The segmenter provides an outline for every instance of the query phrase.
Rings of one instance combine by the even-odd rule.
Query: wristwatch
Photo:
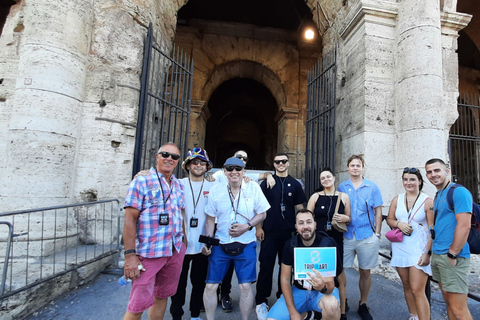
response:
[[[248,228],[249,232],[250,231],[254,228],[250,223],[251,222],[247,222]]]
[[[319,291],[320,293],[325,294],[326,293],[328,289],[326,284],[324,284],[324,287]]]
[[[125,256],[132,253],[136,253],[136,250],[134,249],[128,249],[130,250],[125,250],[124,253]]]
[[[453,254],[450,252],[448,252],[447,255],[447,257],[454,260],[457,259],[458,256],[454,254]]]

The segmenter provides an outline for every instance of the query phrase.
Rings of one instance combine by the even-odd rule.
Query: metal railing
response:
[[[120,249],[120,214],[121,208],[117,199],[100,201],[7,212],[0,214],[0,224],[9,226],[9,232],[0,232],[0,259],[4,255],[4,264],[0,264],[2,279],[0,296],[1,300],[48,281],[89,264],[119,253]]]

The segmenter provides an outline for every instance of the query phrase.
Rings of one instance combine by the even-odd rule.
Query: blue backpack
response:
[[[467,242],[469,243],[470,251],[471,254],[480,254],[480,209],[479,205],[475,202],[473,202],[472,210],[471,223],[471,227]],[[449,189],[446,196],[447,203],[450,209],[454,212],[454,205],[453,196],[455,189],[459,187],[464,187],[459,184],[453,184]]]

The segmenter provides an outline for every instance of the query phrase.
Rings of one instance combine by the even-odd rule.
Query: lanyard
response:
[[[438,204],[437,200],[438,190],[437,192],[434,199],[434,225],[435,225],[437,217],[438,209]],[[441,192],[440,197],[442,196],[445,189],[450,185],[450,181],[448,181],[446,185],[444,187]]]
[[[198,194],[197,200],[195,202],[195,194],[191,182],[190,178],[188,178],[192,194],[192,198],[194,209],[194,216],[196,213],[196,208],[197,206],[202,192],[205,179],[202,180],[202,183],[201,188]]]
[[[227,187],[232,208],[235,214],[235,221],[236,219],[236,214],[237,214],[240,201],[241,193],[241,186],[240,186],[238,194],[237,206],[236,210],[234,204],[235,197],[234,197],[232,192],[231,191],[230,185],[227,185]]]
[[[165,199],[164,193],[164,191],[158,172],[156,168],[155,169],[157,175],[158,181],[160,185],[162,193],[162,198],[166,200],[164,200],[163,207],[164,207],[164,211],[166,211],[166,204],[168,201],[172,193],[173,187],[173,183],[171,186],[168,197]]]

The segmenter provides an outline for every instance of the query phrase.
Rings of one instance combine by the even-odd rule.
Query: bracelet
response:
[[[130,250],[125,250],[124,255],[125,256],[132,253],[136,253],[136,250],[134,249],[128,249]]]
[[[397,219],[396,228],[398,228],[398,225],[400,221],[398,220]]]

